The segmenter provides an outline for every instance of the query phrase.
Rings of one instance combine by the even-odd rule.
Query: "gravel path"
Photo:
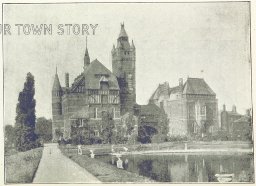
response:
[[[33,183],[99,183],[100,181],[90,173],[68,158],[62,154],[59,148],[58,149],[58,144],[45,144],[44,147],[42,158],[40,162],[39,166],[34,178]]]

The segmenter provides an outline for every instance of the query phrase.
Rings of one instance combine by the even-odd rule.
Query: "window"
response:
[[[206,106],[201,106],[200,111],[200,115],[206,115]]]
[[[101,90],[108,90],[109,84],[108,86],[108,82],[100,82],[100,86]]]
[[[61,115],[62,115],[62,104],[60,103],[58,103],[58,114]]]
[[[98,137],[99,137],[99,131],[98,130],[94,130],[94,135]]]
[[[93,108],[93,118],[97,118],[97,108]]]
[[[115,108],[112,108],[113,118],[117,118],[115,116]]]
[[[108,96],[106,95],[102,95],[101,98],[102,103],[104,104],[108,103]]]

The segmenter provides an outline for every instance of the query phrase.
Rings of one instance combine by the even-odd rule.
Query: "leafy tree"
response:
[[[129,113],[129,115],[125,122],[126,122],[127,130],[127,134],[130,135],[131,135],[133,130],[134,130],[135,120],[134,119],[134,115],[133,115]]]
[[[102,130],[103,128],[102,133],[103,143],[112,143],[113,139],[113,130],[115,126],[114,123],[112,114],[108,111],[104,111],[102,114]]]
[[[142,143],[151,143],[151,139],[156,133],[157,135],[157,129],[153,127],[146,125],[142,125],[144,126],[139,126],[138,135],[138,141]]]
[[[16,116],[15,120],[16,120],[15,126],[16,140],[16,147],[18,151],[24,151],[29,150],[36,147],[37,145],[37,136],[35,133],[35,119],[36,121],[35,108],[36,102],[34,98],[35,91],[34,84],[34,76],[30,73],[28,73],[26,77],[26,82],[24,83],[24,87],[22,91],[19,93],[18,102],[16,109]]]
[[[62,133],[61,129],[57,128],[56,130],[55,128],[55,134],[58,140],[59,139],[63,137],[63,131]]]
[[[41,117],[37,119],[35,131],[38,136],[38,138],[41,140],[39,141],[50,142],[52,138],[52,121],[50,118],[49,120],[44,117]]]
[[[7,125],[6,124],[4,133],[5,135],[5,147],[12,147],[12,146],[15,142],[15,128],[11,125]]]

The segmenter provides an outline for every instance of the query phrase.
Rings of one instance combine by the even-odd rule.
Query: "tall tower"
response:
[[[53,123],[52,127],[53,139],[58,140],[56,134],[56,129],[57,129],[63,132],[63,125],[62,108],[62,90],[58,76],[57,71],[57,67],[56,69],[56,73],[55,75],[54,82],[52,90],[52,115]]]
[[[117,78],[119,84],[120,90],[121,113],[122,114],[126,113],[127,112],[133,112],[133,107],[136,102],[136,75],[135,71],[136,51],[135,46],[133,42],[130,45],[127,33],[126,32],[124,26],[124,24],[121,24],[121,30],[118,38],[116,48],[114,44],[111,52],[112,54],[112,66],[113,72]]]

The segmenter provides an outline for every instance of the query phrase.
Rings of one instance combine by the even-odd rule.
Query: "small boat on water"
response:
[[[215,176],[216,176],[218,181],[221,182],[232,182],[234,175],[234,173],[230,174],[225,173],[221,173],[219,174],[215,174]]]

